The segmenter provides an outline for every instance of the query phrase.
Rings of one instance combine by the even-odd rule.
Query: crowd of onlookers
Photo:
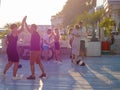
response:
[[[61,53],[60,34],[60,30],[57,28],[56,27],[52,28],[47,28],[46,32],[45,33],[38,31],[38,28],[36,24],[34,24],[28,25],[26,21],[27,17],[28,16],[25,16],[22,21],[22,23],[20,27],[19,27],[15,24],[11,24],[10,29],[11,29],[10,33],[7,34],[3,41],[3,46],[2,48],[4,53],[7,54],[8,63],[6,65],[3,71],[2,76],[5,77],[5,75],[10,67],[14,64],[13,71],[13,78],[14,80],[19,79],[21,78],[17,77],[17,71],[19,66],[20,54],[20,50],[18,47],[20,46],[25,47],[23,46],[28,46],[29,48],[29,55],[31,75],[26,79],[35,79],[35,63],[38,64],[39,67],[42,73],[40,76],[40,78],[42,78],[46,77],[46,73],[44,69],[44,67],[41,60],[42,59],[41,56],[43,53],[44,51],[44,60],[47,61],[49,60],[50,49],[51,47],[54,54],[54,55],[52,59],[55,63],[63,63],[63,61]],[[69,29],[69,36],[68,41],[70,42],[66,43],[70,46],[70,55],[68,55],[71,59],[71,63],[81,66],[85,66],[85,62],[84,61],[86,58],[86,53],[88,38],[87,39],[88,34],[88,30],[83,26],[83,22],[81,20],[79,23],[74,26],[74,27]],[[114,50],[116,44],[115,43],[115,38],[113,34],[111,34],[110,42],[111,46],[111,50]],[[22,36],[21,34],[22,32]]]

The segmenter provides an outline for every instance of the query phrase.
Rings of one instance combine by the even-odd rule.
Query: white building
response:
[[[120,22],[120,0],[104,0],[103,4],[104,8],[106,11],[106,13],[114,19],[116,23],[116,31],[118,29]]]
[[[63,18],[61,14],[58,14],[51,17],[51,25],[58,28],[62,28],[63,24]]]

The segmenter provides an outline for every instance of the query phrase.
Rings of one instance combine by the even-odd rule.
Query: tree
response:
[[[61,11],[63,15],[63,21],[65,26],[70,25],[72,22],[73,24],[73,22],[77,16],[83,13],[84,13],[84,11],[88,12],[90,8],[94,7],[96,4],[96,0],[68,0],[62,11]],[[86,5],[87,2],[89,5]]]
[[[115,27],[115,21],[110,17],[104,17],[100,23],[99,26],[103,28],[104,28],[104,35],[108,37],[111,35],[111,30],[112,32],[113,27]]]
[[[91,41],[96,41],[97,40],[95,36],[96,36],[95,31],[96,26],[98,21],[100,20],[102,15],[104,12],[104,10],[100,9],[102,10],[99,10],[95,12],[89,13],[90,12],[85,12],[82,14],[78,15],[74,22],[74,23],[78,23],[80,20],[84,21],[84,23],[87,29],[89,27],[87,26],[92,26],[92,32],[93,30],[92,34],[92,38]]]
[[[6,24],[4,27],[4,31],[1,31],[0,34],[0,39],[4,38],[7,33],[9,32],[10,28],[10,24]]]
[[[11,23],[7,23],[4,27],[5,30],[1,32],[0,33],[0,39],[3,38],[4,38],[4,36],[8,34],[10,31],[10,29]],[[20,22],[14,22],[17,24],[18,28],[21,24]]]

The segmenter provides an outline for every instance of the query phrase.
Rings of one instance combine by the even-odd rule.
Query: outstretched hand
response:
[[[22,24],[23,26],[26,21],[27,16],[25,16],[22,21]]]
[[[26,21],[27,16],[25,16],[22,21],[21,27],[18,32],[18,34],[22,32],[24,28],[24,25]]]

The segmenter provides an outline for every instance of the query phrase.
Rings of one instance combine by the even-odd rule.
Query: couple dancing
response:
[[[31,75],[26,78],[29,79],[33,79],[34,81],[35,77],[35,64],[36,62],[39,66],[41,70],[42,74],[41,73],[40,78],[46,78],[46,73],[44,69],[44,67],[40,59],[41,50],[40,43],[40,37],[37,31],[37,26],[34,24],[32,24],[29,28],[26,22],[26,20],[27,16],[25,16],[22,21],[21,26],[21,27],[22,28],[18,29],[19,28],[16,24],[12,24],[10,27],[11,31],[7,36],[6,41],[5,39],[5,43],[7,46],[7,50],[8,62],[5,67],[3,71],[2,75],[5,79],[5,75],[9,68],[14,64],[13,71],[13,77],[12,79],[14,80],[21,79],[21,78],[17,76],[18,67],[19,63],[19,56],[17,50],[17,46],[18,36],[24,29],[25,26],[27,30],[31,33],[30,50],[31,51],[30,54],[30,61]]]

